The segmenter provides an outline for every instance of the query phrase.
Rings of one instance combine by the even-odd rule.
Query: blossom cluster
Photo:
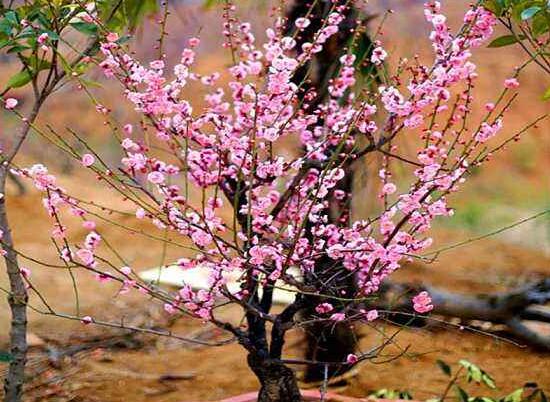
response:
[[[475,64],[471,61],[472,51],[491,36],[496,18],[482,7],[473,7],[465,14],[463,29],[453,35],[437,2],[428,2],[425,8],[426,20],[434,27],[429,37],[435,53],[433,63],[407,66],[408,80],[389,80],[367,95],[355,89],[358,61],[350,49],[340,56],[338,73],[330,82],[327,98],[315,105],[316,91],[294,80],[297,71],[317,55],[339,30],[347,6],[335,5],[311,41],[298,46],[294,35],[285,33],[285,21],[279,18],[267,32],[267,42],[258,47],[250,25],[230,20],[223,26],[227,44],[236,60],[224,73],[200,74],[194,71],[200,39],[192,38],[173,68],[162,58],[145,65],[136,60],[111,36],[101,46],[101,68],[107,77],[121,81],[126,97],[154,135],[155,148],[165,149],[170,156],[164,158],[138,136],[138,128],[130,124],[124,126],[121,146],[120,177],[90,154],[81,155],[81,163],[127,195],[127,202],[133,203],[136,217],[190,240],[197,253],[176,262],[183,269],[199,267],[209,273],[209,289],[196,290],[186,284],[166,305],[167,312],[186,311],[208,321],[217,298],[223,296],[248,307],[256,285],[270,287],[278,280],[304,291],[353,299],[377,293],[383,280],[409,259],[433,244],[428,234],[435,217],[453,215],[446,196],[458,189],[471,165],[480,163],[477,151],[502,128],[502,116],[485,119],[473,134],[461,128],[472,100],[471,87],[477,76]],[[416,137],[418,148],[413,161],[403,162],[403,169],[410,169],[412,181],[394,184],[391,170],[386,166],[379,171],[384,209],[380,216],[357,220],[335,220],[330,217],[331,204],[348,200],[350,195],[338,187],[354,161],[383,149],[387,158],[398,152],[398,136]],[[150,288],[130,279],[132,269],[123,266],[116,272],[107,272],[97,257],[102,243],[84,206],[56,184],[55,178],[41,164],[18,172],[33,179],[35,186],[46,193],[44,205],[56,222],[55,237],[66,238],[59,211],[64,206],[81,218],[89,232],[80,245],[62,247],[61,258],[91,269],[102,279],[120,278],[125,291],[133,288],[148,292]],[[314,278],[336,278],[342,270],[357,278],[357,294],[343,294],[330,282]],[[348,313],[327,302],[317,305],[316,313],[336,321],[345,320]],[[289,137],[297,138],[304,153],[293,157],[282,151],[279,144]],[[390,56],[379,42],[366,63],[380,65]],[[191,85],[205,88],[204,108],[190,101]],[[428,294],[420,294],[414,301],[416,311],[427,312],[431,307]],[[230,274],[242,279],[240,290],[231,294],[226,283]],[[295,32],[300,33],[311,24],[307,17],[295,21]],[[201,206],[192,202],[189,190],[203,194]],[[375,320],[379,313],[365,310],[366,321]],[[223,211],[233,210],[234,220],[225,221]],[[230,77],[227,85],[218,85],[222,76]],[[98,107],[98,112],[109,113],[108,109]]]

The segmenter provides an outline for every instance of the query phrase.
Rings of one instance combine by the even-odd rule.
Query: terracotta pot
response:
[[[372,402],[414,402],[416,401],[393,400],[377,399],[357,398],[344,396],[329,392],[325,394],[325,402],[363,402],[367,401]],[[250,393],[244,394],[229,398],[217,401],[211,401],[214,402],[257,402],[257,392],[252,392]],[[301,393],[305,402],[318,402],[320,399],[320,390],[303,390]]]

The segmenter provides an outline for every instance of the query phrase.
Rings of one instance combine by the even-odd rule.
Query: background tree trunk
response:
[[[306,326],[306,360],[338,363],[326,366],[322,364],[312,364],[307,366],[304,376],[304,381],[315,382],[324,380],[326,375],[332,377],[349,370],[350,366],[342,365],[349,353],[355,353],[357,346],[357,339],[348,323],[333,323],[319,322]],[[344,48],[349,45],[353,36],[352,32],[357,26],[358,14],[352,5],[346,13],[346,18],[340,25],[339,33],[329,39],[321,51],[309,63],[298,70],[293,80],[298,83],[304,80],[306,72],[310,72],[307,83],[304,87],[314,89],[317,94],[316,100],[308,103],[313,110],[318,104],[326,99],[328,84],[337,71],[337,62]],[[287,32],[294,32],[294,20],[308,14],[312,24],[297,36],[298,50],[303,42],[312,42],[315,34],[322,25],[322,21],[329,13],[334,2],[326,0],[319,1],[312,7],[312,2],[305,0],[296,0],[286,13],[288,20]],[[349,164],[346,168],[346,176],[335,189],[344,191],[347,195],[344,200],[337,200],[333,198],[326,212],[331,222],[338,225],[345,225],[350,219],[354,174],[353,170]],[[344,279],[333,284],[332,289],[326,289],[325,294],[339,293],[354,294],[356,289],[354,277],[344,268]],[[333,262],[327,259],[319,259],[314,269],[316,275],[322,276],[325,270],[328,276],[334,274]],[[307,297],[310,308],[301,314],[306,317],[313,315],[315,306],[322,302],[328,302],[337,307],[339,303],[329,298]],[[347,2],[338,0],[337,3],[343,5]]]

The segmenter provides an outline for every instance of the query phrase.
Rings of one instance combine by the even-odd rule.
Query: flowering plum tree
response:
[[[429,38],[435,54],[430,64],[400,58],[394,75],[387,72],[385,80],[374,88],[357,86],[356,70],[365,65],[381,65],[389,55],[380,42],[375,41],[367,60],[357,60],[353,43],[341,49],[334,78],[328,82],[326,97],[319,98],[319,90],[310,84],[309,63],[343,27],[351,2],[327,2],[329,9],[309,41],[300,40],[300,35],[311,23],[308,13],[292,21],[276,18],[264,44],[258,47],[249,23],[240,23],[232,4],[225,5],[224,46],[231,52],[233,63],[223,73],[230,77],[227,86],[219,85],[222,73],[199,74],[193,70],[200,40],[192,37],[176,65],[169,67],[163,57],[144,65],[127,52],[114,33],[106,32],[98,63],[107,77],[120,83],[125,96],[140,117],[141,125],[125,124],[118,140],[123,155],[118,166],[111,166],[80,137],[87,150],[83,155],[59,135],[62,147],[134,209],[136,218],[191,241],[193,253],[174,262],[184,270],[198,267],[209,274],[209,289],[196,290],[185,283],[175,295],[140,280],[134,269],[108,259],[89,204],[62,188],[44,165],[13,169],[15,173],[31,179],[44,196],[44,206],[54,223],[53,236],[63,265],[89,271],[100,281],[117,281],[123,291],[138,291],[163,303],[166,313],[192,316],[225,330],[248,351],[248,364],[262,383],[258,401],[295,401],[301,398],[291,364],[327,364],[348,367],[376,355],[383,345],[371,351],[351,353],[340,362],[284,359],[283,350],[287,331],[315,322],[334,327],[341,323],[367,323],[374,326],[381,313],[369,305],[387,277],[400,268],[404,261],[420,256],[433,242],[429,234],[433,219],[453,215],[447,197],[460,189],[472,167],[478,167],[520,135],[517,131],[498,142],[494,139],[503,127],[503,115],[512,100],[520,68],[505,84],[497,101],[487,104],[481,121],[471,121],[473,90],[478,77],[471,53],[491,36],[496,20],[492,13],[477,5],[468,9],[456,34],[448,27],[438,1],[425,4],[425,18],[433,28]],[[348,206],[352,192],[348,183],[350,167],[377,152],[385,161],[378,173],[380,214],[356,219]],[[76,244],[69,240],[65,214],[80,216],[89,233]],[[273,291],[282,285],[294,288],[294,301],[280,311],[273,310]],[[246,323],[238,326],[219,317],[219,307],[230,303],[242,308]],[[423,292],[409,301],[420,315],[433,309],[429,293]],[[205,87],[204,107],[190,102],[187,91],[191,82]],[[293,137],[303,151],[291,156],[280,144]],[[401,150],[399,137],[406,137],[417,146],[411,157]],[[409,173],[407,182],[395,182],[393,173],[396,166]],[[228,277],[238,277],[239,290],[229,290]],[[95,109],[109,119],[110,108],[97,103]],[[138,131],[147,131],[148,141],[139,140]],[[92,317],[79,317],[85,323],[100,322]],[[193,202],[191,193],[199,193],[200,202]],[[230,220],[223,217],[228,210],[232,211]]]

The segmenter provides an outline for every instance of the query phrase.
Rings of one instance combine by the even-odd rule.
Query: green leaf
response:
[[[30,82],[32,78],[31,73],[27,70],[23,70],[13,76],[8,80],[7,85],[10,88],[16,88],[21,87],[25,85]]]
[[[72,22],[74,23],[70,23],[71,27],[80,32],[89,36],[93,36],[97,35],[98,31],[98,28],[96,24],[83,22]]]
[[[6,35],[11,35],[13,28],[10,23],[7,19],[2,19],[0,22],[0,32],[4,33]]]
[[[115,42],[119,45],[121,45],[127,43],[132,37],[129,35],[126,35],[122,36]]]
[[[371,396],[374,396],[378,398],[391,400],[394,399],[408,400],[412,400],[413,398],[410,392],[406,391],[402,391],[391,389],[379,389],[372,393],[371,392]]]
[[[523,390],[524,392],[523,388],[520,388],[516,390],[504,397],[503,401],[506,402],[521,402],[522,400]]]
[[[512,35],[505,35],[497,38],[492,41],[488,46],[490,48],[497,48],[511,45],[518,42],[518,38],[516,36]]]
[[[503,8],[499,1],[495,0],[485,0],[482,4],[484,8],[488,9],[490,11],[497,16],[501,16],[503,12]]]
[[[550,25],[550,19],[543,13],[541,13],[536,15],[533,19],[532,23],[531,24],[534,37],[538,37],[544,34],[549,31]]]
[[[550,100],[550,86],[545,92],[542,97],[543,102],[544,101],[546,101]]]
[[[20,44],[16,44],[16,45],[10,48],[7,52],[8,53],[19,53],[29,49],[32,49],[28,46]]]
[[[5,40],[0,42],[0,49],[4,48],[4,47],[12,45],[14,42],[11,40]]]
[[[481,369],[472,363],[466,360],[460,360],[459,363],[461,365],[467,370],[467,381],[470,382],[473,380],[477,382],[481,382]]]
[[[522,20],[527,20],[531,18],[541,10],[541,7],[539,6],[532,6],[522,11],[520,16]]]
[[[363,61],[370,59],[374,45],[368,33],[364,32],[355,40],[351,38],[348,46],[352,46],[352,52],[356,59],[354,65],[359,72],[364,81],[362,85],[367,86],[372,83],[376,83],[381,84],[382,82],[381,69],[372,63],[366,63]]]
[[[465,390],[460,387],[457,386],[456,388],[456,392],[457,396],[459,402],[469,402],[469,397]]]
[[[158,7],[156,0],[125,0],[123,4],[124,4],[125,15],[127,19],[128,27],[132,32],[135,29],[145,15],[151,14],[157,11]]]
[[[19,39],[27,39],[32,38],[36,39],[38,35],[34,30],[25,29],[16,35],[16,38]]]
[[[481,379],[484,384],[488,387],[492,389],[495,389],[496,387],[495,381],[494,380],[489,374],[482,370],[482,375]]]
[[[494,380],[488,373],[483,370],[478,366],[466,360],[460,360],[459,363],[461,365],[467,370],[467,381],[469,382],[474,381],[478,383],[483,383],[488,387],[492,389],[496,388]]]
[[[9,363],[12,359],[13,358],[11,354],[10,353],[6,351],[0,350],[0,362],[2,362]]]
[[[90,87],[97,87],[99,88],[104,87],[98,82],[93,80],[83,79],[85,78],[80,78],[80,80],[85,86]]]
[[[55,32],[49,30],[44,32],[47,33],[50,40],[59,40],[59,35]]]
[[[51,63],[47,60],[41,58],[37,58],[37,57],[38,56],[34,55],[30,57],[22,57],[25,61],[28,66],[34,71],[40,71],[49,69],[51,67]]]
[[[444,374],[450,377],[452,375],[452,371],[450,366],[442,360],[438,359],[437,361],[436,359],[436,363]]]
[[[5,14],[5,18],[7,22],[8,22],[14,27],[20,26],[19,25],[19,21],[16,13],[12,9]]]
[[[204,0],[203,5],[204,8],[210,8],[214,6],[215,4],[220,2],[220,0]]]

